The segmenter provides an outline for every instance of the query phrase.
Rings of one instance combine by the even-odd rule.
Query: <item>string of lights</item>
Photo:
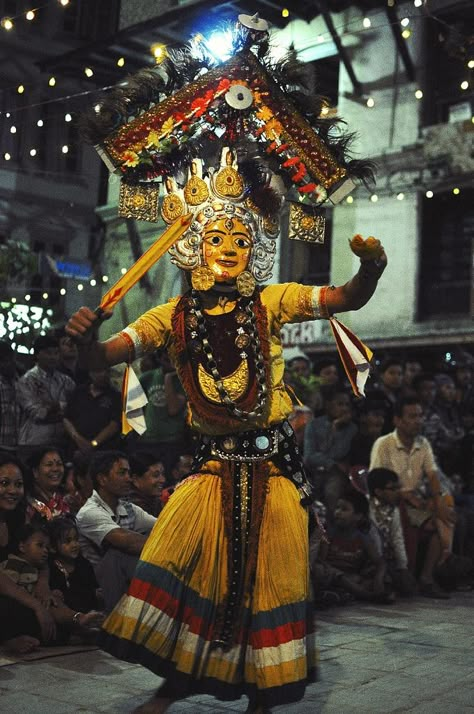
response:
[[[15,28],[13,23],[23,17],[30,22],[36,19],[36,13],[48,6],[54,4],[59,4],[63,7],[69,6],[71,0],[50,0],[50,1],[29,9],[17,14],[2,18],[0,25],[5,31],[10,31]]]
[[[66,110],[68,104],[77,99],[111,90],[117,85],[109,85],[80,91],[41,101],[31,103],[27,105],[12,107],[9,111],[0,112],[0,116],[4,115],[7,119],[22,112],[52,104],[61,104],[61,108],[55,116],[59,115],[60,111],[65,111],[64,122],[69,123],[73,121],[74,114]],[[414,7],[423,9],[423,13],[407,15],[400,19],[399,24],[403,27],[402,36],[408,39],[412,33],[408,28],[411,21],[423,19],[424,15],[437,19],[428,9],[426,0],[414,0]],[[386,22],[375,24],[365,15],[362,19],[362,29],[349,31],[349,27],[361,24],[361,18],[355,18],[345,23],[343,29],[346,34],[351,35],[362,33],[370,29],[377,30],[395,24]],[[34,20],[37,12],[53,2],[48,2],[13,17],[3,19],[0,24],[5,30],[9,31],[13,29],[15,21],[23,17],[29,21]],[[151,47],[151,51],[158,63],[165,56],[167,47],[161,44],[156,44]],[[368,109],[375,107],[375,100],[371,95],[363,98]],[[55,176],[64,175],[64,171],[53,171],[49,170],[42,172],[45,176]],[[316,37],[316,44],[324,42],[331,37],[321,34]],[[420,101],[423,97],[423,91],[417,87],[414,91],[415,98]],[[468,80],[463,80],[459,88],[464,91],[469,89],[470,84]],[[18,134],[17,124],[11,123],[9,130],[12,135]],[[84,74],[89,78],[94,75],[93,68],[85,67]],[[62,144],[60,150],[62,154],[69,154],[69,144]],[[39,151],[33,147],[29,149],[29,158],[35,158]],[[15,90],[20,94],[24,94],[26,90],[25,84],[20,84]],[[4,161],[10,161],[14,156],[7,150],[3,155]],[[48,85],[52,87],[56,86],[56,79],[53,75],[48,78]],[[69,4],[69,0],[51,0],[65,7]],[[469,70],[474,69],[474,59],[469,59],[466,64]],[[36,123],[37,127],[44,127],[45,119],[39,118]],[[123,67],[126,60],[121,56],[117,61],[117,65]],[[282,9],[282,16],[287,17],[292,13],[287,9]],[[370,199],[375,202],[378,196],[374,193]],[[395,0],[388,0],[389,5],[395,5]],[[470,119],[474,124],[474,116]],[[354,200],[352,196],[347,198]]]
[[[89,90],[85,90],[33,103],[1,112],[7,119],[22,112],[48,105],[61,103],[61,111],[67,110],[67,104],[79,98],[111,90],[115,85],[102,86]],[[402,32],[407,40],[411,33],[408,29],[411,19],[422,20],[423,14],[403,17],[400,21],[400,26],[405,28]],[[394,23],[386,23],[373,25],[369,17],[364,17],[362,21],[363,27],[359,32],[365,32],[371,28],[374,30],[383,28]],[[158,63],[166,53],[166,46],[159,44],[155,44],[150,48]],[[46,3],[25,13],[25,17],[30,20],[34,19],[35,12],[51,3]],[[375,99],[371,96],[366,96],[362,98],[369,110],[375,106]],[[415,98],[420,101],[423,97],[423,92],[419,87],[414,90]],[[64,115],[64,121],[68,123],[73,121],[73,114],[69,110]],[[29,149],[29,158],[35,158],[39,152],[34,146]],[[469,80],[463,80],[460,85],[461,90],[468,90],[470,85]],[[69,154],[69,144],[62,144],[60,150],[62,154]],[[6,150],[2,157],[6,161],[10,161],[13,157],[11,152]],[[345,24],[345,31],[351,25],[361,22],[359,17]],[[53,75],[48,78],[48,85],[53,88],[56,84],[56,79]],[[84,70],[85,76],[93,77],[93,70],[87,66]],[[12,135],[18,133],[16,124],[12,123],[9,130]],[[0,24],[6,29],[13,29],[6,22],[9,18],[4,18]],[[26,90],[25,85],[21,84],[17,88],[18,94],[23,94]],[[317,35],[316,43],[326,41],[325,35]],[[467,68],[471,70],[474,68],[474,60],[468,59]],[[36,123],[38,127],[44,126],[45,120],[40,117]],[[125,66],[125,61],[123,57],[117,60],[118,66]],[[415,0],[414,5],[418,7],[424,6],[422,0]],[[70,1],[60,0],[60,4],[64,6]],[[394,0],[388,0],[389,4],[394,4]],[[283,9],[282,16],[288,16]],[[358,32],[347,33],[352,35]],[[474,124],[474,117],[471,118]]]
[[[401,34],[404,39],[410,39],[412,32],[409,26],[412,21],[418,21],[427,16],[438,21],[438,18],[426,10],[427,5],[421,0],[414,0],[414,6],[418,8],[423,7],[423,11],[417,14],[406,14],[397,22],[386,22],[374,24],[368,16],[347,21],[343,25],[336,29],[337,33],[342,31],[341,38],[365,33],[369,28],[373,31],[400,24],[403,29]],[[67,95],[21,107],[17,107],[1,112],[0,116],[17,112],[25,111],[32,107],[42,106],[43,104],[63,102],[92,93],[106,91],[113,87],[107,86]],[[31,16],[26,19],[34,19],[34,13],[48,4],[47,3],[14,18],[3,18],[0,24],[4,29],[10,30],[14,27],[13,20],[25,16]],[[167,49],[178,45],[171,44],[166,46],[161,44],[155,44],[149,49],[158,63],[165,54]],[[23,83],[17,86],[4,87],[2,91],[16,91],[20,94],[24,94],[27,88]],[[331,40],[330,32],[318,34],[316,38],[316,44],[321,44]],[[83,70],[84,75],[88,78],[95,76],[93,67],[85,66]],[[118,67],[125,68],[126,62],[125,57],[118,57],[116,63]],[[48,86],[52,87],[56,86],[57,81],[55,76],[49,76],[48,81]],[[468,60],[467,65],[468,69],[474,69],[474,60]],[[289,10],[283,8],[282,13],[283,17],[287,17],[291,14]],[[362,21],[362,29],[348,30],[352,26],[359,25]],[[460,88],[466,90],[469,86],[467,79]],[[62,5],[68,5],[70,0],[59,0]],[[395,6],[394,0],[388,0],[388,5]],[[450,27],[446,22],[440,20],[445,26]]]
[[[348,30],[352,25],[360,24],[361,19],[359,18],[345,22],[344,26],[335,29],[338,32],[342,32],[341,37],[350,36],[366,33],[367,29],[377,30],[397,24],[398,23],[386,22],[374,25],[369,17],[365,16],[362,19],[362,29]],[[64,101],[80,96],[88,94],[88,90],[73,95],[69,95],[45,101],[37,104],[14,108],[7,110],[11,113],[25,110],[32,106],[39,106],[42,104]],[[177,43],[165,45],[157,43],[151,46],[150,51],[158,63],[165,55],[167,49],[178,47]],[[406,15],[399,21],[403,28],[402,35],[407,40],[411,35],[411,30],[407,29],[411,21],[423,19],[422,13],[415,15]],[[316,44],[321,44],[332,40],[329,32],[318,34],[316,38]],[[12,91],[16,90],[19,94],[24,94],[27,87],[23,84],[3,88],[4,91]],[[94,71],[93,67],[85,66],[83,70],[84,75],[90,79],[94,76]],[[126,66],[126,61],[124,57],[118,57],[116,61],[116,65],[122,68]],[[48,86],[52,87],[56,86],[57,82],[55,75],[48,78]],[[103,91],[110,89],[110,87],[97,88],[89,92]],[[4,18],[0,24],[5,29],[5,23],[11,18]],[[6,112],[0,112],[0,116],[3,114]]]

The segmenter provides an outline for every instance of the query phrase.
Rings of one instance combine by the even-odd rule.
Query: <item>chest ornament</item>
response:
[[[226,377],[221,377],[223,386],[232,401],[237,401],[246,393],[249,383],[249,368],[247,359],[244,359],[236,369],[231,374]],[[207,372],[200,363],[198,369],[198,379],[200,388],[205,397],[210,401],[220,404],[222,403],[220,395],[214,377]]]

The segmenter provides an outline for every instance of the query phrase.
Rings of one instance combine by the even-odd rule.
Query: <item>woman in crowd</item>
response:
[[[61,453],[53,447],[46,446],[37,450],[30,458],[29,463],[32,474],[27,490],[27,522],[39,517],[48,521],[54,517],[70,513],[70,507],[66,500],[61,488],[64,477],[64,465]]]
[[[0,570],[0,621],[2,625],[0,629],[0,642],[15,654],[25,654],[37,648],[41,640],[47,642],[54,638],[56,630],[55,622],[47,606],[49,599],[47,585],[41,590],[37,587],[34,595],[13,582],[5,573]],[[26,505],[24,494],[24,476],[25,468],[21,462],[11,455],[0,455],[0,563],[7,559],[16,534],[24,526]]]

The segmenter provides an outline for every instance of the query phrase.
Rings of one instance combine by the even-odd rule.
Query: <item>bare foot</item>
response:
[[[40,641],[33,637],[27,635],[23,635],[11,639],[3,643],[3,646],[7,652],[16,655],[21,655],[28,654],[40,647]]]
[[[174,700],[172,699],[160,697],[153,697],[142,705],[134,709],[130,714],[163,714],[167,711],[168,707],[172,704]]]
[[[105,620],[105,613],[92,610],[92,611],[85,613],[81,614],[78,619],[78,623],[80,627],[86,629],[90,629],[99,628]]]

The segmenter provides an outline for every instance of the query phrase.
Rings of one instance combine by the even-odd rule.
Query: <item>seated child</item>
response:
[[[50,537],[51,547],[49,582],[51,590],[60,591],[65,604],[74,611],[87,611],[97,609],[99,598],[99,586],[92,565],[81,555],[78,530],[74,520],[69,517],[58,517],[51,520],[48,525],[48,532]]]
[[[415,579],[408,569],[408,562],[399,509],[400,489],[397,473],[385,468],[375,468],[368,473],[367,481],[370,498],[370,518],[377,528],[381,539],[383,554],[387,567],[387,575],[394,587],[401,595],[410,596],[414,594],[416,586]]]
[[[385,563],[375,542],[369,534],[370,527],[368,499],[360,492],[348,487],[337,501],[334,513],[334,524],[328,529],[328,542],[321,543],[318,557],[312,568],[316,602],[320,593],[341,591],[352,594],[356,599],[386,603],[393,601],[392,594],[384,589]]]
[[[20,587],[25,588],[30,594],[34,593],[41,569],[47,568],[49,552],[49,536],[44,524],[34,522],[20,528],[14,536],[12,553],[0,565],[4,574],[16,583]],[[76,611],[57,601],[49,607],[57,628],[56,641],[50,640],[49,644],[63,644],[68,638],[75,626],[80,629],[97,628],[103,621],[104,617],[103,613],[94,611],[88,612]],[[39,625],[30,617],[30,623],[35,631],[21,633],[30,635],[41,641],[43,640]],[[18,615],[14,608],[26,609],[19,603],[11,598],[10,605],[10,615],[16,619]]]

